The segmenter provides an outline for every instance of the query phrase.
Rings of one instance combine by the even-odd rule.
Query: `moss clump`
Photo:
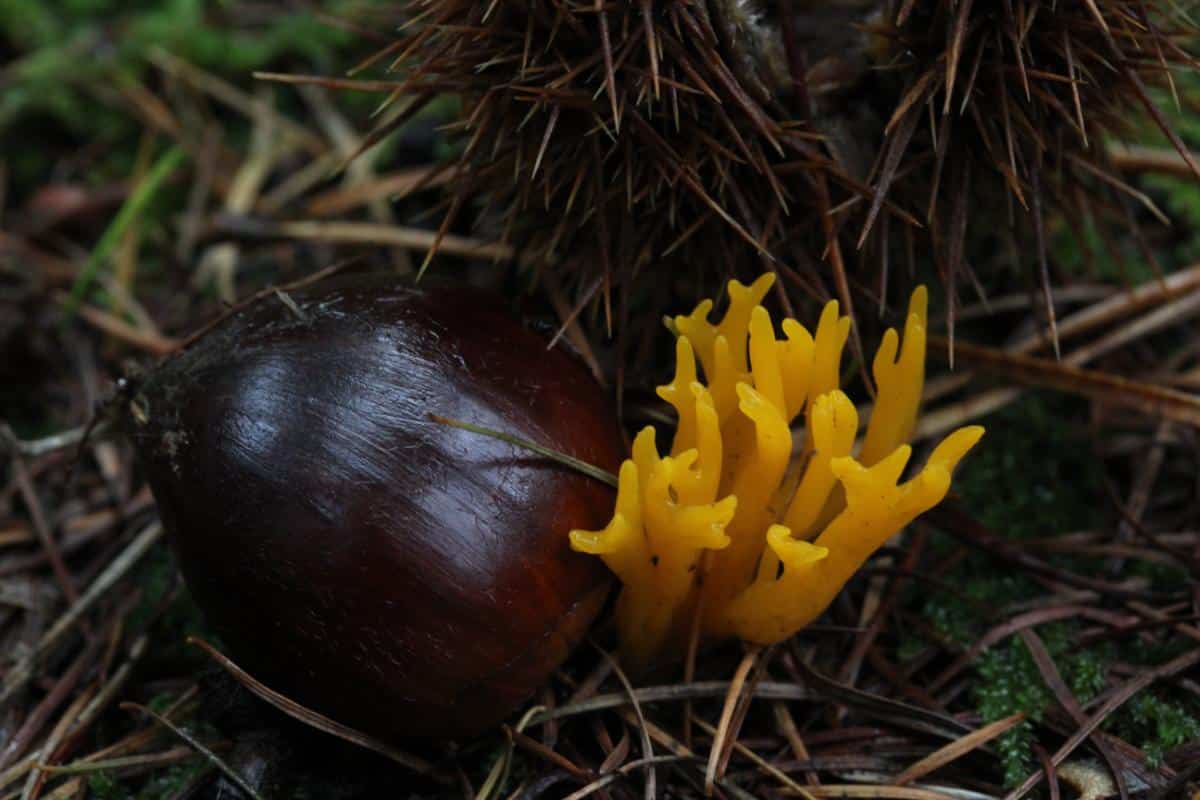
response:
[[[179,795],[189,784],[211,767],[203,758],[198,758],[174,765],[165,770],[158,771],[132,796],[138,800],[168,800]]]
[[[1194,702],[1189,704],[1182,700],[1168,700],[1154,693],[1146,692],[1132,698],[1112,727],[1126,740],[1139,745],[1146,753],[1148,765],[1155,768],[1163,764],[1167,754],[1171,749],[1200,739],[1200,719]]]
[[[1058,395],[1032,393],[1014,405],[984,419],[989,431],[988,446],[979,449],[956,485],[966,504],[985,525],[1008,539],[1021,539],[1046,536],[1096,527],[1104,521],[1102,509],[1106,507],[1101,466],[1087,439],[1087,431],[1080,425],[1071,425],[1068,421],[1085,419],[1085,407],[1078,401]]]
[[[1049,699],[1035,671],[1031,681],[1023,668],[1025,660],[1032,663],[1027,650],[1014,641],[1008,647],[995,649],[984,654],[977,665],[981,681],[976,685],[975,694],[981,716],[987,722],[993,722],[1021,711],[1028,713],[1029,717],[999,737],[995,745],[1001,757],[1006,786],[1017,785],[1028,773],[1033,763],[1034,722],[1039,720],[1042,712]]]
[[[137,788],[130,788],[129,784],[116,778],[107,772],[98,772],[89,777],[88,782],[89,796],[98,800],[165,800],[180,796],[189,785],[210,768],[205,759],[198,757],[173,765],[165,769],[156,771],[144,784]]]
[[[1020,712],[1026,712],[1028,718],[1001,736],[995,744],[1002,758],[1006,784],[1010,786],[1020,783],[1035,766],[1032,750],[1034,726],[1056,702],[1027,647],[1018,637],[983,653],[976,665],[979,679],[975,686],[975,699],[984,722],[990,723]],[[1039,628],[1043,642],[1067,685],[1080,703],[1086,703],[1104,688],[1106,671],[1111,660],[1111,651],[1106,648],[1095,650],[1077,648],[1073,642],[1074,625],[1056,624]]]
[[[1166,755],[1174,748],[1187,743],[1200,741],[1200,704],[1194,695],[1173,688],[1165,681],[1135,696],[1124,706],[1116,712],[1105,727],[1146,752],[1148,766],[1159,767],[1165,762]],[[1173,636],[1149,642],[1137,641],[1121,653],[1124,662],[1149,669],[1183,655],[1195,644],[1184,636]]]
[[[1087,442],[1085,429],[1068,421],[1083,418],[1074,400],[1032,393],[1015,405],[986,419],[990,439],[963,472],[960,490],[964,504],[997,535],[1017,542],[1110,525],[1101,466]],[[1039,584],[981,551],[971,550],[946,573],[937,575],[940,590],[915,582],[908,591],[913,615],[929,622],[939,636],[964,648],[1045,592]],[[1037,723],[1058,703],[1021,638],[1013,635],[987,650],[973,664],[976,676],[969,699],[986,724],[1024,711],[1029,718],[996,740],[1007,784],[1017,784],[1036,768],[1032,751]],[[1154,646],[1132,636],[1081,647],[1082,623],[1065,621],[1036,628],[1057,669],[1082,705],[1122,678],[1110,676],[1110,666],[1118,662],[1155,666],[1179,655],[1188,643],[1166,640]],[[1142,693],[1113,715],[1105,726],[1145,750],[1152,765],[1161,763],[1166,751],[1200,737],[1199,707],[1188,698]],[[1131,560],[1128,574],[1153,574],[1157,589],[1183,586],[1184,574],[1175,568]],[[1048,563],[1083,574],[1094,574],[1101,560],[1077,555],[1038,553]],[[962,543],[939,533],[931,543],[935,562],[961,553]],[[900,647],[912,655],[925,646],[917,633],[909,632]]]
[[[102,771],[96,773],[89,777],[88,782],[89,795],[98,800],[127,800],[130,796],[128,790],[121,785],[119,781],[107,772]]]
[[[1103,523],[1104,491],[1100,464],[1093,456],[1081,428],[1065,425],[1062,421],[1081,418],[1074,402],[1063,397],[1030,393],[1025,399],[983,420],[989,431],[987,446],[979,448],[955,483],[963,504],[995,534],[1011,540],[1022,540],[1099,527]],[[936,576],[943,586],[957,587],[930,592],[927,585],[910,587],[910,596],[921,618],[929,621],[942,637],[966,646],[990,627],[1004,610],[1038,595],[1038,585],[1024,574],[1012,571],[982,551],[972,551],[947,574]],[[951,556],[963,548],[954,538],[940,533],[932,539],[935,560]],[[1084,567],[1079,559],[1063,558],[1053,561],[1067,568]]]

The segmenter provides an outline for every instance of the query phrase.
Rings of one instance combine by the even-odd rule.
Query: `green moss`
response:
[[[1099,527],[1103,522],[1104,497],[1100,464],[1092,455],[1082,427],[1062,424],[1064,420],[1081,419],[1076,402],[1058,396],[1030,393],[1021,401],[982,420],[989,433],[955,477],[955,487],[963,504],[995,534],[1013,541]],[[946,575],[934,576],[958,590],[929,591],[928,585],[910,587],[910,596],[921,614],[945,639],[965,645],[979,637],[1003,610],[1040,594],[1039,586],[1023,573],[1002,567],[991,555],[973,549]],[[938,532],[932,543],[937,560],[960,553],[962,545],[954,538]],[[1071,569],[1088,566],[1083,560],[1062,557],[1053,561]]]
[[[984,721],[990,723],[1020,712],[1027,713],[1027,719],[1001,736],[996,745],[1002,759],[1006,784],[1012,786],[1024,779],[1035,766],[1032,750],[1034,726],[1057,701],[1045,681],[1023,640],[1014,637],[984,653],[975,664],[979,680],[973,685],[977,707]],[[1039,636],[1063,678],[1081,705],[1096,696],[1104,687],[1106,671],[1110,660],[1105,650],[1079,650],[1073,643],[1074,625],[1062,623],[1039,627]]]
[[[974,686],[978,710],[985,722],[993,722],[1020,712],[1026,712],[1030,718],[1005,734],[998,743],[1004,764],[1006,784],[1013,785],[1023,779],[1032,765],[1032,723],[1038,721],[1052,698],[1045,686],[1027,649],[1020,640],[1011,640],[1005,645],[994,648],[983,654],[976,665],[980,679]]]
[[[1123,738],[1139,746],[1146,752],[1149,765],[1156,768],[1161,765],[1167,752],[1174,748],[1187,743],[1200,740],[1200,718],[1195,704],[1180,700],[1170,701],[1152,692],[1144,692],[1131,699],[1123,709],[1113,726]]]
[[[1058,395],[1030,393],[1021,401],[982,420],[988,430],[987,437],[963,470],[955,475],[955,488],[978,518],[995,531],[1009,538],[1020,539],[1094,527],[1102,522],[1101,510],[1105,507],[1101,467],[1090,446],[1085,429],[1068,421],[1085,419],[1081,402]]]
[[[1024,598],[1030,597],[1036,590],[1035,584],[1022,574],[1001,571],[993,572],[987,563],[974,563],[963,569],[953,580],[962,588],[959,594],[943,591],[931,594],[924,610],[924,616],[944,638],[964,646],[973,641],[991,620],[993,613]],[[943,541],[938,543],[945,547],[948,543]]]
[[[152,773],[148,779],[132,779],[128,781],[121,781],[107,772],[99,772],[90,776],[88,780],[89,797],[99,800],[165,800],[178,796],[191,782],[208,769],[208,764],[203,758],[197,757]]]
[[[1099,650],[1085,650],[1072,653],[1067,660],[1067,673],[1065,677],[1074,695],[1081,704],[1089,702],[1105,688],[1107,671],[1113,657],[1113,650],[1110,646]]]
[[[1083,426],[1069,421],[1085,419],[1077,402],[1052,395],[1029,394],[1025,399],[983,421],[989,432],[982,445],[955,478],[963,504],[996,535],[1015,541],[1115,525],[1103,487],[1101,465],[1093,455]],[[983,552],[971,548],[949,573],[935,577],[957,590],[932,590],[915,582],[908,592],[910,607],[944,639],[965,647],[1045,591],[1038,583]],[[1021,638],[1012,635],[980,655],[974,664],[971,701],[986,723],[1024,711],[1029,718],[1003,735],[995,743],[1008,786],[1015,785],[1036,768],[1032,751],[1037,723],[1057,702]],[[1035,629],[1065,682],[1082,705],[1113,683],[1108,670],[1116,662],[1154,667],[1182,654],[1190,645],[1183,637],[1166,637],[1148,642],[1132,636],[1080,647],[1081,622],[1063,621]],[[1200,702],[1159,692],[1139,694],[1107,721],[1105,727],[1145,750],[1152,765],[1159,764],[1168,750],[1200,737]],[[1173,566],[1130,560],[1127,576],[1144,575],[1160,590],[1183,589],[1187,575]],[[1102,561],[1077,555],[1038,553],[1046,562],[1083,574],[1094,573]],[[935,560],[962,553],[962,543],[940,533],[932,541]],[[910,631],[900,644],[904,652],[915,654],[927,644]]]
[[[1157,767],[1163,763],[1165,755],[1172,749],[1186,743],[1200,741],[1200,703],[1193,694],[1174,689],[1168,683],[1160,683],[1134,696],[1114,714],[1104,727],[1146,752],[1148,766]],[[1191,640],[1181,636],[1173,636],[1148,641],[1133,640],[1120,653],[1122,661],[1148,669],[1165,663],[1184,654],[1195,645]]]
[[[1031,393],[1019,402],[983,420],[988,430],[987,437],[955,479],[962,503],[996,535],[1016,541],[1096,527],[1104,523],[1102,475],[1081,427],[1064,424],[1064,420],[1083,419],[1075,402],[1058,396]],[[936,575],[948,589],[933,591],[914,583],[908,596],[918,615],[944,639],[966,648],[1020,606],[1044,591],[1024,573],[1012,570],[983,551],[970,549],[948,574]],[[1023,780],[1034,766],[1032,748],[1036,723],[1056,701],[1020,637],[1008,637],[976,659],[971,700],[985,722],[993,722],[1023,711],[1029,718],[1000,737],[994,745],[1000,755],[1006,783],[1011,786]],[[1067,684],[1083,703],[1104,689],[1107,668],[1112,660],[1111,646],[1083,649],[1073,643],[1079,627],[1070,622],[1039,626],[1038,633]],[[962,553],[963,544],[950,536],[938,533],[932,543],[935,561]],[[1070,568],[1087,567],[1076,558],[1060,557],[1051,561]],[[919,640],[906,643],[911,652],[920,648]]]
[[[156,772],[152,775],[133,797],[137,800],[168,800],[179,795],[190,783],[209,768],[208,762],[198,757]]]
[[[106,772],[102,771],[90,776],[88,780],[89,795],[97,800],[128,800],[134,796],[115,778]]]

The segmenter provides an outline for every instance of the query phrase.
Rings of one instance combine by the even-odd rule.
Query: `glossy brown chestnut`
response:
[[[604,393],[571,354],[546,348],[546,340],[506,313],[500,298],[468,290],[419,291],[359,280],[291,295],[295,308],[273,296],[232,316],[144,379],[129,402],[131,432],[190,589],[234,658],[262,681],[336,720],[383,738],[475,735],[505,718],[541,684],[582,636],[603,603],[608,580],[598,561],[569,551],[568,530],[601,526],[611,511],[611,488],[516,446],[433,422],[431,412],[506,431],[615,471],[623,451],[619,430]]]

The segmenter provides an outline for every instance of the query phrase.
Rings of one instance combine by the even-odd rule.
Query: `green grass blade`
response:
[[[186,159],[186,152],[176,145],[163,154],[130,195],[91,253],[75,281],[64,309],[64,324],[71,320],[87,293],[104,263],[110,256],[120,238],[146,207],[162,185]]]

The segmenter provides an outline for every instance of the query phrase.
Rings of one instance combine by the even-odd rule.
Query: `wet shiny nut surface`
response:
[[[546,348],[546,340],[509,315],[498,297],[467,290],[414,291],[362,279],[290,295],[296,308],[270,297],[235,315],[146,377],[130,401],[130,430],[192,593],[234,659],[266,684],[342,723],[390,740],[414,736],[470,737],[500,722],[541,685],[585,632],[604,600],[608,577],[597,561],[570,551],[566,531],[603,524],[614,497],[609,487],[519,447],[431,421],[431,412],[519,435],[614,471],[622,456],[619,430],[605,393],[571,354]]]

